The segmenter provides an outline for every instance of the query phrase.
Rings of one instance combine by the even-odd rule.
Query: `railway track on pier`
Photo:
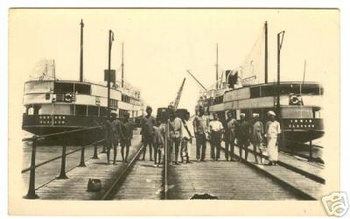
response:
[[[221,160],[217,162],[207,160],[204,162],[198,162],[192,159],[190,163],[186,164],[175,165],[171,164],[167,165],[162,164],[158,169],[151,161],[142,161],[138,159],[141,152],[141,148],[132,159],[123,173],[116,177],[114,183],[101,199],[104,200],[124,200],[151,199],[156,200],[191,199],[196,195],[202,196],[204,200],[205,194],[210,194],[217,199],[230,200],[316,200],[324,183],[324,181],[309,176],[314,174],[312,174],[291,165],[285,166],[281,161],[279,166],[258,166],[249,160],[242,162],[230,162]]]
[[[164,175],[164,165],[157,167],[150,161],[138,160],[141,155],[143,147],[140,147],[139,149],[129,162],[123,171],[116,176],[112,183],[104,194],[102,195],[101,200],[115,200],[142,199],[164,199],[164,185],[163,181]]]
[[[140,138],[136,137],[130,152],[130,159],[128,163],[118,161],[116,165],[106,165],[105,160],[105,154],[100,154],[100,159],[90,159],[83,168],[79,167],[71,169],[67,172],[68,179],[54,179],[35,189],[41,199],[109,200],[190,200],[196,195],[203,195],[207,193],[220,200],[315,200],[322,196],[322,189],[326,181],[316,170],[322,170],[319,165],[299,160],[280,151],[280,161],[278,166],[255,165],[254,158],[250,150],[247,162],[234,162],[226,161],[222,155],[220,161],[211,161],[208,157],[211,153],[207,146],[207,158],[204,162],[196,162],[195,157],[195,142],[191,147],[191,155],[190,163],[175,165],[163,159],[160,167],[155,167],[153,161],[139,159],[143,149],[139,142]],[[99,192],[87,192],[86,187],[89,178],[101,179],[103,189]],[[238,153],[237,146],[234,152]]]
[[[322,174],[324,167],[322,164],[308,162],[305,160],[301,160],[297,159],[289,154],[283,152],[279,152],[279,156],[280,158],[277,166],[270,166],[258,164],[255,161],[253,154],[253,151],[250,147],[248,150],[248,160],[241,159],[243,163],[253,169],[271,179],[283,187],[291,191],[299,196],[304,200],[315,200],[320,198],[323,194],[323,189],[326,181]],[[236,147],[237,154],[234,155],[237,160],[239,159],[238,152],[239,148]],[[244,158],[244,151],[242,156]],[[263,157],[266,159],[268,158],[265,156]]]

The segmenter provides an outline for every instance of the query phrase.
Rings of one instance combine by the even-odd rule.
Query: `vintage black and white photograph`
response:
[[[104,9],[52,8],[40,9],[18,8],[9,10],[9,150],[9,207],[14,214],[39,214],[77,215],[78,209],[72,206],[86,205],[83,215],[100,214],[119,215],[121,211],[131,215],[168,214],[186,214],[186,211],[171,213],[181,207],[196,215],[262,215],[264,210],[266,215],[326,215],[338,209],[325,209],[328,202],[335,201],[331,193],[339,191],[339,118],[340,30],[339,11],[335,9],[289,9],[207,8],[179,9],[124,8]],[[133,213],[133,200],[146,209]],[[171,204],[178,202],[178,206],[168,211],[160,206]],[[101,208],[115,206],[102,213]]]

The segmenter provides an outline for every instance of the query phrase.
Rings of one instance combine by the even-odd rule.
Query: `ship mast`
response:
[[[281,32],[277,34],[277,111],[279,117],[280,115],[280,50],[281,52],[284,37],[285,31],[281,31]]]
[[[305,80],[306,66],[306,60],[304,60],[304,66],[303,77],[303,81],[301,86],[300,84],[300,96],[302,93],[302,87],[304,84]]]
[[[264,27],[265,37],[265,82],[267,85],[268,81],[268,24],[266,20]]]
[[[114,40],[114,34],[111,29],[110,31],[109,29],[109,35],[108,40],[109,40],[108,57],[108,66],[107,87],[108,92],[107,95],[107,99],[108,117],[109,119],[111,115],[110,104],[110,88],[111,70],[111,55],[112,43]]]
[[[220,88],[219,87],[218,74],[218,42],[216,45],[216,89]]]
[[[122,57],[121,72],[121,87],[124,87],[124,41],[122,44]]]
[[[81,22],[80,24],[81,28],[80,41],[80,80],[82,83],[83,79],[83,32],[84,24],[82,19],[81,18]]]
[[[56,79],[55,74],[55,60],[53,60],[53,79]]]

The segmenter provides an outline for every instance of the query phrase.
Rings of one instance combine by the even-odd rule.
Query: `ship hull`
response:
[[[302,130],[298,131],[291,131],[286,130],[282,132],[284,133],[283,134],[282,138],[288,142],[290,142],[289,144],[293,145],[293,142],[303,143],[307,142],[320,138],[324,135],[324,131],[306,131]]]
[[[77,116],[49,115],[23,115],[23,122],[22,129],[33,134],[34,135],[43,136],[38,143],[38,145],[53,146],[61,145],[74,146],[81,146],[85,145],[90,144],[97,141],[103,140],[105,135],[103,129],[101,125],[105,119],[97,117]]]
[[[282,119],[281,123],[282,131],[282,135],[283,139],[288,141],[289,142],[298,142],[303,143],[311,141],[320,138],[324,135],[324,130],[323,119],[319,118],[291,118],[287,119]]]

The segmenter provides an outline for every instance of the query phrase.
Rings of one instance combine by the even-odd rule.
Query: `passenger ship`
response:
[[[105,122],[108,116],[107,99],[107,86],[94,83],[69,80],[59,80],[54,77],[43,76],[36,80],[30,80],[25,82],[23,103],[25,108],[25,112],[23,118],[22,129],[37,135],[43,135],[84,128],[99,126]],[[111,110],[116,110],[121,117],[125,112],[129,112],[131,117],[135,118],[142,115],[143,109],[142,101],[140,98],[140,92],[125,82],[123,88],[120,83],[116,83],[110,90],[110,106]],[[90,136],[94,139],[101,138],[101,133],[94,137]],[[97,134],[95,129],[91,134]]]
[[[198,102],[198,106],[205,106],[209,113],[217,113],[221,121],[225,121],[227,111],[233,111],[235,119],[239,120],[239,113],[245,113],[248,120],[251,120],[253,113],[258,113],[263,122],[267,122],[267,112],[271,110],[275,111],[281,124],[283,138],[290,141],[305,142],[313,140],[322,137],[324,133],[323,124],[323,120],[321,117],[323,88],[320,84],[311,82],[286,82],[280,83],[280,106],[278,110],[277,105],[278,98],[276,97],[277,83],[272,83],[252,85],[225,91],[222,95],[216,92],[214,98],[203,98]]]
[[[227,112],[232,111],[235,119],[239,120],[240,113],[246,113],[246,120],[251,120],[253,113],[258,113],[264,124],[267,120],[267,112],[273,110],[277,115],[277,120],[281,123],[282,137],[286,142],[294,142],[305,143],[324,136],[323,120],[321,116],[322,106],[323,87],[319,83],[313,82],[297,81],[267,82],[259,84],[255,84],[255,76],[243,79],[238,78],[239,71],[228,70],[226,72],[226,81],[217,84],[215,88],[202,92],[196,106],[196,112],[200,106],[204,107],[207,115],[217,113],[221,121],[225,121],[227,117]],[[267,29],[267,22],[264,27]]]
[[[107,70],[105,70],[105,77],[106,81],[110,81],[110,96],[108,105],[108,83],[100,84],[83,81],[82,63],[83,51],[82,39],[84,23],[81,20],[80,80],[59,80],[55,74],[55,65],[54,61],[47,60],[40,63],[37,70],[40,76],[26,82],[25,81],[23,103],[25,110],[23,116],[22,129],[36,135],[44,135],[85,128],[97,127],[104,124],[109,115],[109,110],[116,110],[121,118],[128,111],[131,118],[135,119],[143,114],[143,103],[140,96],[140,92],[124,80],[124,76],[123,49],[122,52],[122,75],[121,82],[116,81],[115,76],[115,71],[111,69],[110,79],[108,77]],[[74,145],[79,145],[92,142],[96,140],[101,140],[104,136],[104,131],[101,129],[87,129],[87,130],[66,135],[46,137],[45,141],[45,145],[60,144],[65,140],[67,144]]]

